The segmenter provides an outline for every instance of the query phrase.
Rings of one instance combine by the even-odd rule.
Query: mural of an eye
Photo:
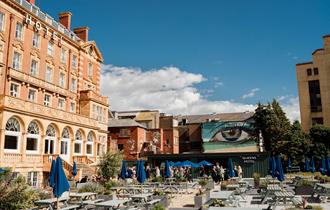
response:
[[[245,131],[241,129],[237,128],[230,128],[232,129],[225,130],[221,130],[214,134],[212,138],[211,137],[210,142],[223,142],[227,141],[232,142],[237,142],[248,138],[249,134]]]

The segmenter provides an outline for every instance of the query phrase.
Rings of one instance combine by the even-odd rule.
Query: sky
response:
[[[330,0],[180,0],[78,0],[36,0],[36,4],[44,11],[56,18],[58,13],[64,11],[72,11],[72,27],[88,26],[90,30],[89,35],[90,40],[95,40],[104,57],[101,85],[102,94],[109,96],[111,110],[156,109],[171,114],[197,114],[248,111],[253,111],[258,102],[266,103],[275,98],[280,102],[290,120],[300,119],[295,64],[310,61],[312,52],[323,45],[322,36],[330,33]]]

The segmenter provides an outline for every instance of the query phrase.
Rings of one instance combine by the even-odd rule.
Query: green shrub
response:
[[[201,180],[197,183],[203,188],[207,185],[207,181],[205,180]]]
[[[104,194],[103,193],[105,190],[103,186],[97,183],[86,183],[85,185],[81,187],[78,191],[79,193],[86,192],[92,192],[100,194]]]
[[[109,180],[109,181],[105,183],[105,187],[107,190],[111,190],[114,186],[115,187],[121,186],[121,183],[117,181],[113,180]]]
[[[313,209],[313,206],[309,205],[307,205],[305,209]]]
[[[296,185],[298,187],[304,186],[308,186],[313,187],[314,185],[314,183],[310,181],[302,179],[301,181],[300,179]]]
[[[164,181],[163,177],[159,176],[160,177],[154,177],[152,178],[152,182],[163,182]]]
[[[153,210],[166,210],[164,206],[160,204],[156,204],[152,209]]]
[[[211,204],[208,206],[217,207],[224,207],[225,205],[223,201],[218,199],[214,199],[216,200],[213,200]]]
[[[5,172],[1,173],[0,176],[0,209],[6,209],[10,210],[15,209],[26,209],[34,206],[35,201],[40,199],[38,191],[37,191],[29,186],[24,177],[20,176],[15,179],[14,179],[10,170],[6,169]]]

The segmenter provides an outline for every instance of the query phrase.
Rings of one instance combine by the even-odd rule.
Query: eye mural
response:
[[[219,152],[224,151],[228,152],[233,151],[233,152],[248,151],[256,151],[257,149],[255,131],[252,124],[252,121],[234,122],[218,121],[213,122],[209,122],[203,123],[202,128],[202,135],[204,152]]]

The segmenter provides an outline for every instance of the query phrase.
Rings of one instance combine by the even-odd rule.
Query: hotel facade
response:
[[[312,53],[312,61],[296,64],[296,71],[298,86],[300,109],[301,118],[301,122],[303,129],[308,133],[313,124],[322,124],[326,126],[330,127],[330,35],[324,35],[323,38],[323,48],[317,49]]]
[[[15,172],[27,177],[28,182],[33,186],[40,187],[48,180],[51,159],[62,156],[64,168],[67,174],[71,173],[73,161],[78,163],[78,174],[81,176],[91,170],[102,153],[106,151],[107,145],[108,113],[108,98],[100,95],[100,71],[103,58],[95,43],[88,40],[88,27],[83,27],[71,30],[71,12],[60,13],[58,22],[42,11],[34,4],[34,0],[0,0],[0,167],[10,167]]]

